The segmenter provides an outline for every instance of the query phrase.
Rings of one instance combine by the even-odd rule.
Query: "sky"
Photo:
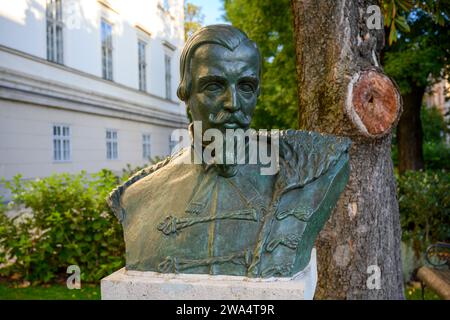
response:
[[[220,23],[224,23],[223,19],[220,17],[222,16],[224,12],[222,10],[223,5],[221,0],[186,0],[189,2],[200,7],[201,7],[201,11],[204,16],[204,25],[207,25]]]

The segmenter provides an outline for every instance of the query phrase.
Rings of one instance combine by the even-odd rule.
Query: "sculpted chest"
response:
[[[134,199],[130,201],[130,206],[125,205],[128,219],[123,223],[127,250],[127,266],[132,269],[171,272],[224,274],[235,274],[244,275],[262,222],[265,206],[267,208],[271,185],[270,176],[264,181],[254,181],[251,177],[251,167],[245,176],[241,174],[231,178],[220,177],[214,170],[205,171],[201,166],[191,165],[169,167],[163,175],[178,175],[177,181],[167,178],[165,185],[155,189],[143,185],[150,197],[136,205]],[[153,177],[156,181],[161,177]],[[149,184],[154,185],[155,181]]]
[[[309,262],[309,253],[313,244],[309,239],[315,238],[314,229],[309,231],[308,224],[315,219],[327,219],[331,208],[321,206],[327,196],[326,186],[333,182],[334,175],[324,176],[314,182],[303,187],[287,191],[278,197],[274,197],[275,176],[267,176],[263,179],[254,179],[254,175],[258,173],[258,169],[247,166],[241,169],[236,177],[226,178],[217,175],[214,170],[206,172],[200,166],[184,165],[168,167],[158,175],[143,180],[128,191],[123,202],[127,218],[123,222],[127,253],[127,268],[135,270],[148,270],[169,273],[196,273],[242,275],[251,277],[290,276],[297,272]],[[136,201],[133,195],[136,191],[140,196],[140,201]],[[159,179],[167,181],[163,184],[159,184]]]
[[[282,131],[280,142],[280,160],[278,174],[262,176],[258,165],[240,165],[237,175],[227,178],[218,175],[214,168],[209,170],[202,165],[186,164],[180,160],[186,155],[184,151],[175,157],[143,170],[112,192],[109,198],[109,204],[123,226],[126,249],[126,265],[129,270],[154,271],[169,273],[190,273],[236,275],[252,277],[289,277],[303,270],[308,264],[315,239],[331,213],[347,183],[349,174],[348,140],[301,131]]]

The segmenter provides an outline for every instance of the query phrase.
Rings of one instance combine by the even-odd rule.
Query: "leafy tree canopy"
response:
[[[438,14],[440,18],[438,22],[435,15],[429,13],[418,7],[413,8],[408,15],[407,22],[409,27],[409,31],[398,32],[397,41],[390,46],[386,50],[383,63],[387,74],[394,78],[399,86],[402,94],[406,94],[412,91],[416,87],[427,87],[435,81],[444,76],[448,76],[450,69],[450,34],[449,7]]]
[[[184,12],[185,17],[184,21],[185,39],[186,40],[194,33],[203,26],[204,16],[201,11],[201,7],[200,7],[188,2],[185,3]]]

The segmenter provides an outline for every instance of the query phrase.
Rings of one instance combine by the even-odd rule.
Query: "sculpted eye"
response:
[[[255,90],[254,86],[250,83],[243,83],[239,84],[239,90],[240,90],[246,93],[250,93],[255,91]]]
[[[208,91],[212,92],[217,91],[222,89],[222,86],[218,83],[211,83],[207,85],[203,88],[207,91]]]

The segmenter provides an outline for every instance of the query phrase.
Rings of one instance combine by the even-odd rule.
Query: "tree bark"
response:
[[[423,149],[422,151],[423,134],[420,116],[422,102],[425,90],[425,87],[413,87],[410,93],[403,95],[403,100],[404,110],[397,127],[398,163],[399,173],[403,173],[408,170],[419,170],[424,168]]]
[[[391,157],[391,132],[401,113],[401,97],[395,84],[383,72],[379,64],[379,53],[384,44],[384,29],[368,29],[366,22],[368,6],[378,4],[374,1],[360,0],[351,1],[347,0],[292,0],[291,5],[294,17],[299,101],[299,128],[350,137],[353,142],[350,152],[351,172],[349,182],[328,222],[316,241],[318,256],[318,285],[315,298],[324,299],[404,299],[400,249],[401,233],[396,188]]]

